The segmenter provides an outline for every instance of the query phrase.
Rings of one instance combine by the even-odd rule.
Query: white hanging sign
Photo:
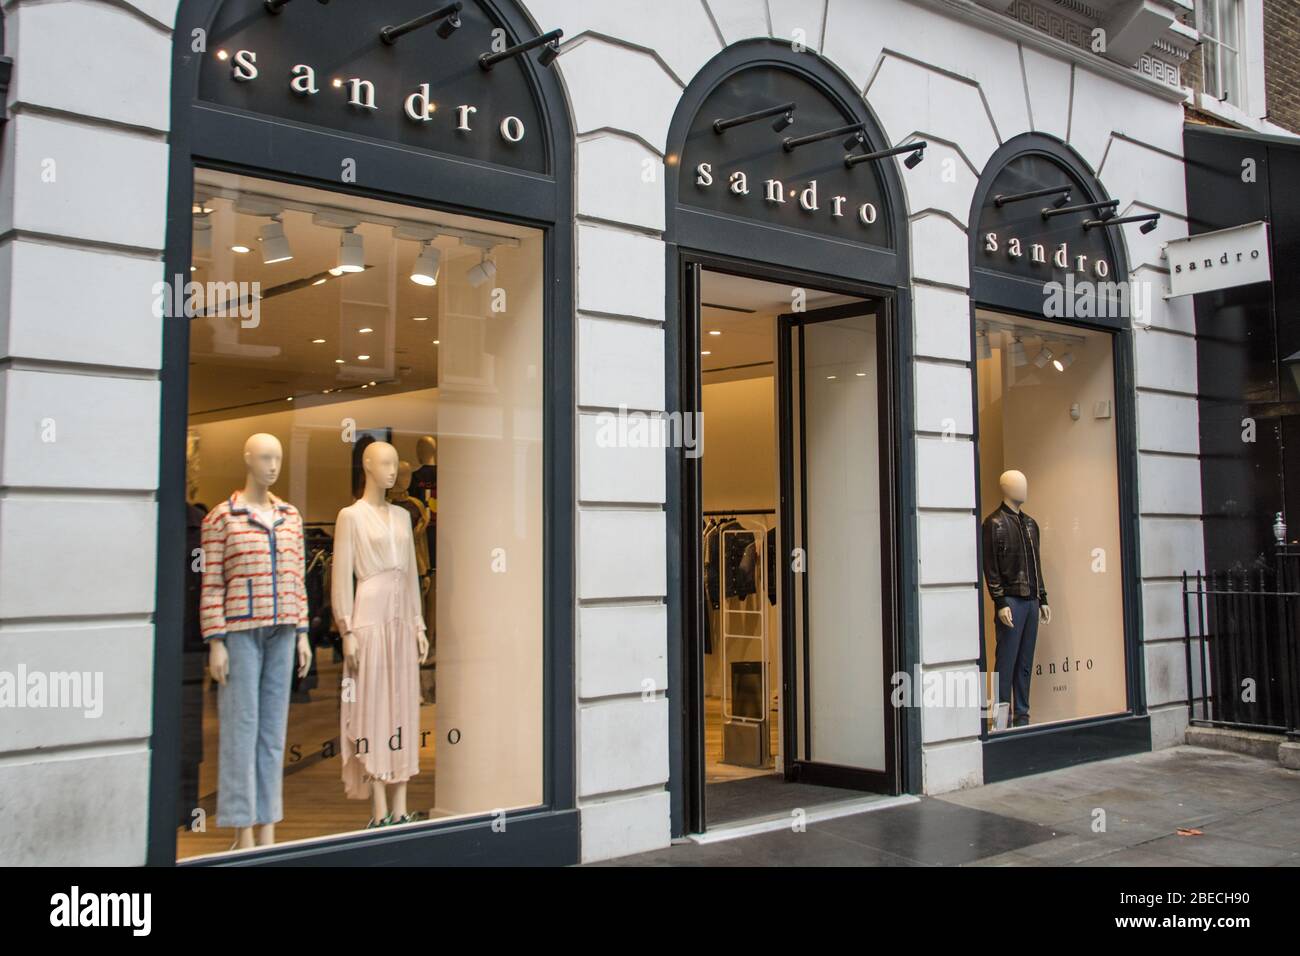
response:
[[[1168,242],[1165,247],[1170,277],[1170,292],[1167,298],[1212,291],[1260,282],[1270,281],[1272,277],[1269,252],[1268,223],[1259,221]]]

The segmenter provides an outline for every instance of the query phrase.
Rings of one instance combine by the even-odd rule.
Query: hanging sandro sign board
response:
[[[1272,281],[1267,223],[1260,221],[1167,242],[1165,250],[1170,274],[1170,297],[1213,291],[1260,282]]]
[[[868,152],[888,145],[863,140],[846,145],[852,131],[787,150],[785,140],[852,125],[856,119],[813,83],[789,70],[765,65],[740,69],[721,81],[706,97],[686,136],[680,158],[678,204],[782,228],[822,234],[857,243],[892,249],[892,224],[877,161],[849,167],[845,163],[846,154]],[[783,113],[717,130],[714,122],[743,116],[793,102],[792,122],[782,123]]]
[[[227,0],[204,39],[198,91],[199,101],[280,120],[482,162],[546,174],[546,143],[541,115],[520,56],[499,62],[487,71],[479,65],[479,56],[520,41],[472,0],[464,0],[459,27],[443,38],[435,23],[412,31],[387,44],[380,36],[382,29],[425,15],[437,4],[427,0],[331,3],[299,2],[284,5],[278,14],[269,14],[262,0]]]

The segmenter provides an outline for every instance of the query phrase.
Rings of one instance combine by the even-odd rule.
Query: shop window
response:
[[[977,374],[985,655],[990,701],[996,693],[999,707],[990,711],[991,731],[1126,712],[1127,706],[1113,339],[1112,334],[982,311],[977,314]],[[1023,500],[1018,512],[1002,502]]]
[[[257,825],[275,823],[277,844],[538,805],[543,801],[542,234],[536,230],[199,169],[193,207],[193,262],[184,301],[191,316],[187,487],[192,563],[187,598],[179,857],[221,852],[266,836]],[[224,641],[228,671],[220,687],[209,672],[213,653],[204,637]],[[268,510],[258,514],[258,490],[273,471]],[[305,674],[297,669],[297,646],[305,648]]]

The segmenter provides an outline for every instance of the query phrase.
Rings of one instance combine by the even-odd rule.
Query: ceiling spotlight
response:
[[[340,273],[358,273],[364,271],[364,238],[350,227],[344,230],[341,236],[338,263],[337,268]]]
[[[359,354],[356,358],[360,361],[367,361],[371,358],[369,354]]]
[[[707,350],[703,350],[700,352],[701,356],[709,356],[712,354],[711,351]]]
[[[436,346],[440,345],[440,340],[434,339],[436,340],[432,340],[432,344]]]
[[[1025,365],[1027,361],[1027,357],[1023,343],[1017,335],[1014,339],[1010,347],[1009,352],[1014,367],[1020,367]]]
[[[1058,371],[1063,371],[1071,365],[1075,358],[1071,350],[1067,350],[1062,356],[1053,360],[1053,366]]]
[[[262,226],[260,232],[260,238],[262,245],[262,251],[263,263],[267,265],[290,260],[293,258],[289,243],[285,234],[282,222],[277,218],[273,218],[270,222]]]
[[[325,277],[320,278],[311,283],[314,286],[319,286],[324,284],[329,280]]]
[[[719,336],[723,333],[718,330],[708,330],[708,334],[712,336]]]
[[[344,360],[340,358],[336,358],[334,361],[335,364],[344,364]]]
[[[358,334],[368,334],[373,332],[373,329],[369,327],[363,327],[358,330]]]
[[[412,319],[414,321],[421,322],[428,321],[428,316],[413,316]]]
[[[237,254],[246,254],[250,252],[250,247],[240,244],[235,244],[230,247],[231,251]]]
[[[991,358],[991,348],[988,334],[986,330],[979,330],[976,335],[976,349],[977,359],[982,360]]]
[[[1034,359],[1034,363],[1037,367],[1042,368],[1046,366],[1048,362],[1053,360],[1054,356],[1053,352],[1044,344],[1038,354]]]
[[[478,288],[495,276],[497,270],[494,262],[489,258],[486,250],[484,250],[480,263],[474,266],[466,273],[466,277],[472,287]]]
[[[192,205],[192,214],[197,216],[202,215],[209,215],[215,210],[210,204],[210,200],[203,197],[197,197]]]
[[[439,21],[436,31],[441,38],[448,39],[461,25],[459,13],[463,6],[462,2],[452,2],[402,24],[385,26],[380,32],[380,38],[386,44],[392,45],[402,36],[435,21]]]
[[[323,338],[316,338],[312,340],[312,344],[323,344],[327,341]]]
[[[430,287],[435,286],[439,275],[441,254],[430,242],[426,242],[413,267],[410,277],[411,281],[419,285]]]

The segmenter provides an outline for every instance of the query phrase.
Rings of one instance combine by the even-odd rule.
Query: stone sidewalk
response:
[[[809,825],[804,833],[789,829],[709,844],[679,843],[667,849],[611,861],[604,865],[641,866],[1292,866],[1300,864],[1300,772],[1282,769],[1276,762],[1195,747],[1185,746],[1056,771]]]

